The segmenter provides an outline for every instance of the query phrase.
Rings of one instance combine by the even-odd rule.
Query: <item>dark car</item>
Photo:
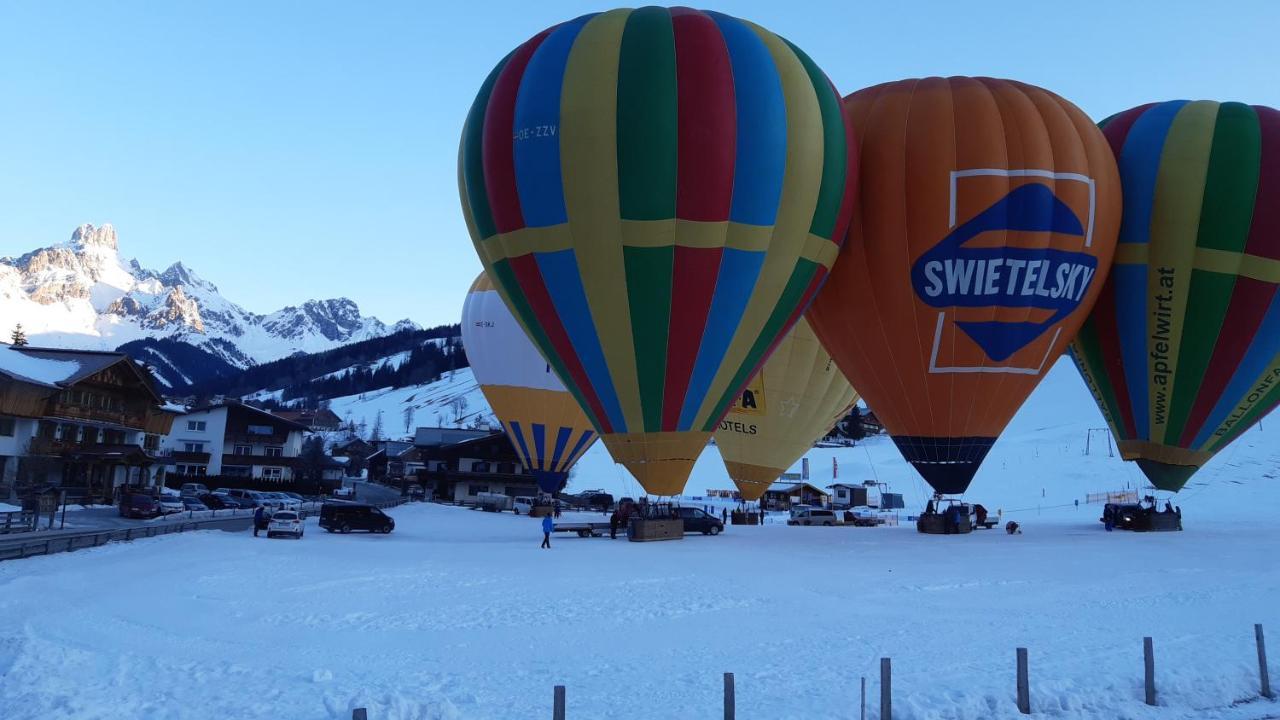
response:
[[[209,510],[209,507],[195,497],[187,496],[182,496],[181,499],[185,510],[190,511],[202,511]]]
[[[240,509],[242,506],[238,500],[224,494],[214,493],[208,493],[203,495],[199,496],[199,500],[209,508],[214,510],[233,509]]]
[[[346,533],[356,530],[361,530],[386,534],[391,532],[395,526],[394,520],[380,509],[367,504],[342,502],[327,502],[322,505],[320,513],[319,526],[327,531]]]
[[[699,532],[703,534],[716,535],[723,531],[724,527],[723,522],[718,518],[709,514],[698,508],[686,507],[675,508],[676,513],[684,522],[684,532]]]
[[[131,493],[121,496],[119,511],[120,516],[132,518],[153,518],[163,514],[162,508],[153,496],[140,493]]]

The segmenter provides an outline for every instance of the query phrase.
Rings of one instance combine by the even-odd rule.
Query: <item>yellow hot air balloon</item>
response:
[[[572,394],[568,392],[505,305],[486,274],[482,272],[469,289],[462,312],[463,343],[476,380],[526,468],[531,472],[542,492],[555,493],[563,488],[570,468],[597,438],[594,430]]]
[[[744,499],[751,501],[759,499],[773,482],[857,403],[858,396],[818,340],[807,320],[801,319],[784,338],[732,407],[715,432],[715,439],[728,472]]]

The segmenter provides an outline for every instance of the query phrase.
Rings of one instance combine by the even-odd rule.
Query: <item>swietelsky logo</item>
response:
[[[1091,247],[1095,196],[1093,180],[1085,175],[1038,170],[970,169],[950,173],[950,233],[913,264],[911,278],[916,295],[926,304],[939,309],[929,372],[994,372],[1039,374],[1048,360],[1048,352],[1062,330],[1054,327],[1078,308],[1097,272],[1097,258],[1085,252],[1057,249],[1051,246],[1065,244],[1055,235],[1076,238],[1070,245]],[[949,322],[980,348],[986,359],[977,364],[938,364],[939,352]],[[989,195],[974,214],[957,224],[957,198],[967,183],[995,181],[1014,187],[992,204]],[[1082,183],[1076,209],[1054,193],[1055,183]],[[1051,247],[1018,247],[1016,233],[1049,233]],[[1037,342],[1051,330],[1042,357],[1031,359],[1020,353]],[[983,246],[984,236],[996,232],[1015,233],[1007,244]],[[1025,310],[1023,319],[1002,319],[1000,310]]]

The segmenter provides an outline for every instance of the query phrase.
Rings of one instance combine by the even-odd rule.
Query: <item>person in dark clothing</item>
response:
[[[1164,508],[1164,512],[1172,514],[1174,510],[1170,502],[1167,500]]]
[[[947,523],[946,525],[948,534],[958,534],[960,523],[960,510],[958,505],[952,505],[947,512]]]
[[[934,503],[931,498],[927,503],[925,511],[925,514],[930,515],[935,514],[935,508]]]
[[[722,524],[728,524],[728,512],[726,508],[722,508]]]
[[[544,536],[541,546],[541,548],[549,549],[551,547],[550,542],[550,535],[554,528],[554,523],[553,518],[549,515],[544,515],[542,523],[542,528]]]
[[[1013,535],[1016,534],[1021,534],[1020,526],[1017,522],[1013,521],[1009,521],[1005,527],[1007,534]]]
[[[554,517],[558,519],[561,515],[561,506],[559,501],[557,500],[554,505]]]
[[[988,512],[984,506],[980,504],[975,504],[974,509],[977,523],[980,525],[984,524],[987,520]]]
[[[253,533],[255,538],[259,536],[259,531],[266,527],[266,518],[265,507],[260,506],[255,509],[253,517],[253,524],[254,528]]]
[[[619,516],[616,510],[610,516],[610,539],[616,539],[616,534],[619,523]]]

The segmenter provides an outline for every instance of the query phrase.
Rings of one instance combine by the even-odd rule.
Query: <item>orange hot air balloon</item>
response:
[[[963,493],[1002,429],[1075,335],[1093,305],[1110,268],[1121,215],[1120,185],[1115,160],[1100,129],[1075,105],[1042,88],[1006,80],[956,77],[897,81],[862,90],[844,99],[860,145],[860,197],[846,243],[808,316],[815,331],[847,378],[885,425],[904,456],[939,493]]]

